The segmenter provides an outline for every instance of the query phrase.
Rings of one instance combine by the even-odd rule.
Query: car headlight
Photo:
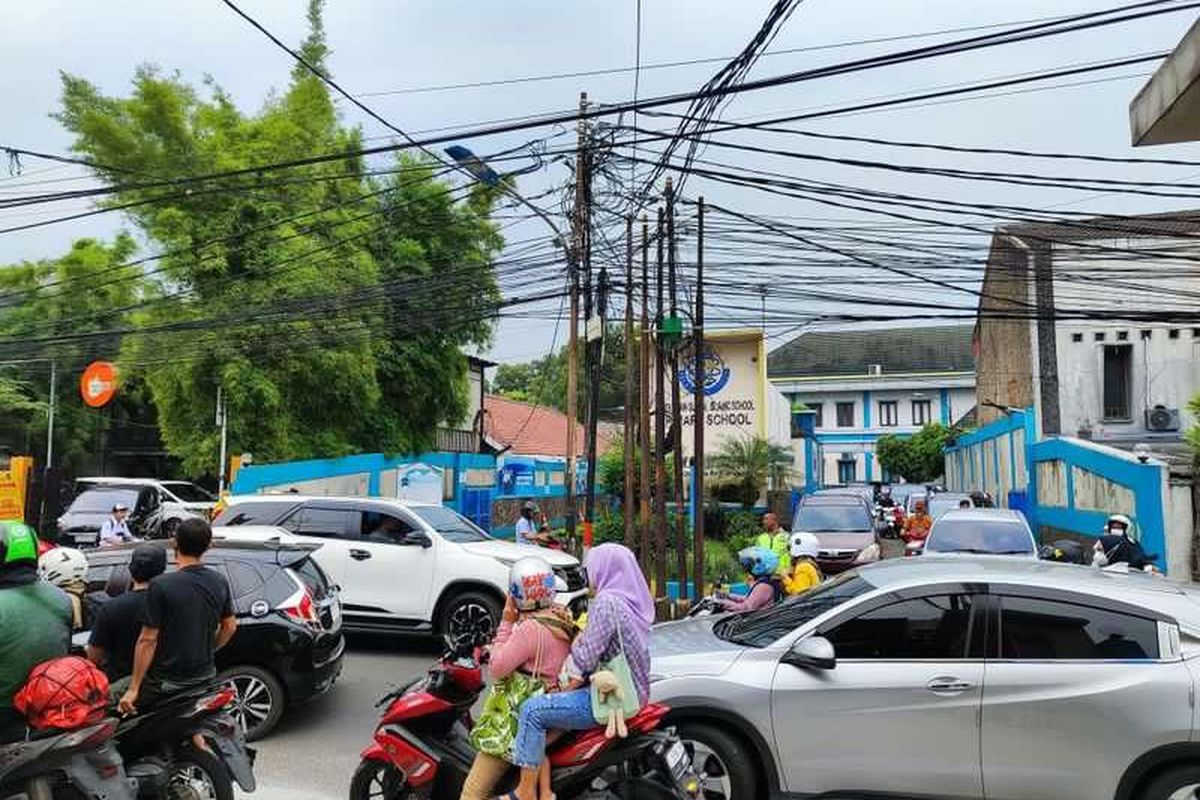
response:
[[[880,556],[880,548],[878,543],[873,543],[859,552],[855,559],[855,563],[864,563],[878,561]]]

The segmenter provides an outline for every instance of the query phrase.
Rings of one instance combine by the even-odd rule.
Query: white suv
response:
[[[585,577],[577,559],[557,551],[496,540],[458,513],[446,507],[367,497],[317,497],[285,494],[231,496],[214,521],[214,535],[229,540],[261,540],[275,537],[323,544],[313,557],[341,589],[345,624],[351,630],[375,632],[422,632],[451,634],[487,616],[493,625],[498,622],[507,589],[509,566],[518,559],[534,553],[548,560],[561,580],[559,603],[576,606],[586,598]]]

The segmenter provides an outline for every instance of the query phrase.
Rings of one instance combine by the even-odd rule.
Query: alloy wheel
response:
[[[232,714],[238,722],[244,734],[267,719],[271,712],[274,699],[268,686],[262,681],[252,675],[238,675],[229,680],[236,693],[231,709]]]
[[[717,753],[702,742],[686,739],[684,742],[699,778],[704,800],[732,800],[732,783],[728,767]]]
[[[1183,786],[1171,793],[1167,800],[1195,800],[1200,797],[1200,784],[1190,784],[1186,786]]]
[[[456,640],[461,636],[473,634],[481,631],[489,634],[493,633],[494,625],[490,610],[481,603],[467,602],[454,609],[448,620],[447,633],[452,640]]]

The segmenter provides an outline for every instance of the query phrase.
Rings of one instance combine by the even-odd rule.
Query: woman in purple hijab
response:
[[[518,789],[507,796],[525,800],[537,800],[537,773],[544,756],[547,730],[577,730],[591,728],[597,725],[592,713],[590,690],[585,685],[587,677],[603,663],[624,652],[640,702],[643,706],[649,698],[649,636],[654,617],[654,604],[648,587],[633,553],[623,545],[609,543],[594,547],[586,557],[585,566],[594,596],[589,604],[587,627],[575,640],[565,669],[572,678],[569,690],[531,698],[521,706],[513,762],[522,769]]]

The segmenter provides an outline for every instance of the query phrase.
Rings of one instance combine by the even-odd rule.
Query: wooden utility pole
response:
[[[656,236],[657,242],[657,284],[655,358],[655,435],[654,452],[655,476],[654,498],[655,506],[655,564],[656,598],[666,598],[666,549],[667,527],[665,456],[666,439],[664,355],[661,338],[662,322],[664,314],[663,214],[660,206],[658,213]]]
[[[639,560],[645,573],[650,575],[649,562],[651,558],[651,498],[650,397],[650,361],[651,333],[649,319],[649,277],[648,258],[649,238],[647,217],[642,215],[642,249],[641,324],[639,354],[639,410],[640,480]]]
[[[624,493],[623,512],[625,545],[636,553],[634,503],[635,497],[635,470],[637,462],[634,449],[635,403],[635,373],[633,333],[633,219],[631,215],[626,221],[625,317],[624,327],[625,345],[624,449]]]
[[[688,580],[688,551],[685,527],[684,478],[684,459],[682,447],[682,401],[679,377],[679,341],[673,341],[670,351],[670,369],[672,424],[673,480],[675,504],[675,543],[679,599],[686,599]],[[665,191],[667,237],[667,257],[671,318],[678,318],[678,299],[676,267],[676,248],[674,223],[675,211],[674,189],[672,179],[667,176]]]
[[[697,238],[695,306],[693,324],[693,345],[694,349],[693,380],[694,402],[693,431],[694,435],[693,454],[693,485],[695,514],[693,522],[694,578],[694,599],[705,597],[705,511],[704,507],[705,467],[704,451],[705,445],[705,409],[704,394],[706,370],[705,358],[703,273],[704,259],[704,224],[705,208],[704,197],[699,197],[697,209]]]
[[[572,240],[569,253],[569,265],[570,319],[568,340],[567,409],[566,473],[564,477],[566,486],[565,517],[566,534],[569,541],[574,542],[578,515],[576,508],[576,437],[578,374],[579,267],[584,245],[584,213],[587,194],[585,188],[586,175],[585,154],[587,143],[586,121],[584,117],[587,105],[587,93],[581,93],[579,107],[580,117],[577,124],[577,150],[575,164],[575,204],[572,217]]]

